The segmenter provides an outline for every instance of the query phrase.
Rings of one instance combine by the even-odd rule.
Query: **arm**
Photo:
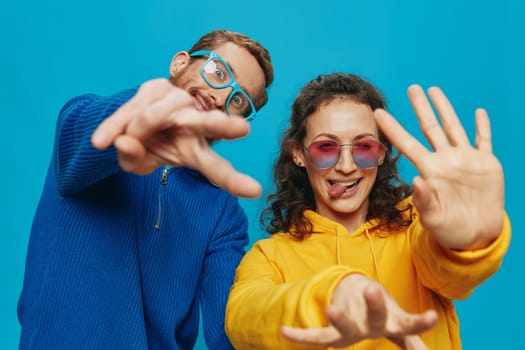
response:
[[[246,216],[235,197],[228,196],[228,203],[223,208],[223,215],[216,229],[208,248],[203,267],[200,292],[200,301],[202,309],[203,325],[203,332],[208,349],[233,349],[224,331],[224,318],[228,294],[233,282],[236,269],[245,252],[245,248],[248,243],[248,236],[247,231],[248,225]]]
[[[120,170],[117,161],[115,150],[110,147],[102,153],[94,149],[90,142],[91,134],[102,121],[116,110],[124,103],[133,96],[135,89],[130,89],[110,97],[102,97],[91,94],[79,96],[69,101],[62,109],[59,115],[57,123],[54,153],[54,164],[57,176],[57,184],[59,193],[64,196],[73,195],[102,179]]]
[[[510,225],[504,210],[504,184],[501,164],[492,152],[490,123],[486,112],[480,109],[476,110],[476,145],[472,146],[452,106],[440,89],[431,87],[428,93],[441,119],[439,123],[422,89],[414,84],[407,92],[423,132],[433,150],[429,151],[411,135],[391,116],[385,111],[378,109],[375,113],[377,123],[395,147],[415,165],[420,175],[414,178],[413,202],[419,214],[409,232],[414,254],[414,260],[420,276],[427,286],[450,298],[464,298],[478,285],[498,269],[510,242]]]
[[[292,282],[283,282],[278,267],[257,243],[246,255],[238,268],[236,278],[228,300],[226,316],[226,331],[235,348],[286,349],[316,348],[324,349],[328,346],[348,346],[366,338],[378,338],[384,336],[403,347],[417,349],[426,349],[418,336],[407,336],[407,334],[416,334],[432,327],[436,320],[436,315],[432,312],[422,315],[412,315],[401,310],[394,301],[379,284],[370,280],[358,271],[342,265],[335,265],[308,278]]]
[[[476,287],[482,283],[497,271],[501,265],[504,256],[510,244],[510,235],[511,231],[509,217],[505,215],[501,234],[488,246],[477,250],[462,250],[448,249],[439,244],[422,226],[419,219],[415,219],[409,231],[414,263],[419,277],[426,287],[449,299],[466,299]]]

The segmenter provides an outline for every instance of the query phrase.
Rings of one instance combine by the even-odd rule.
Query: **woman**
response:
[[[227,307],[226,331],[236,349],[324,349],[330,347],[354,349],[460,349],[459,326],[452,300],[467,298],[473,289],[497,271],[510,242],[510,224],[504,210],[503,172],[500,163],[492,153],[490,125],[486,111],[476,110],[476,146],[472,147],[450,103],[439,88],[430,88],[428,93],[440,116],[441,127],[423,90],[415,84],[407,92],[424,134],[434,151],[429,151],[410,135],[385,110],[385,100],[375,87],[357,76],[348,74],[332,74],[320,76],[306,85],[294,102],[289,128],[284,133],[279,156],[274,166],[275,193],[268,197],[270,205],[261,218],[272,238],[258,241],[245,256],[238,269]],[[413,179],[413,189],[399,178],[393,146],[414,164],[420,175]]]

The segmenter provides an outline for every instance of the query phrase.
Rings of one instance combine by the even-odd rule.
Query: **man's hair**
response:
[[[230,42],[235,44],[248,50],[249,53],[254,56],[264,73],[265,79],[265,85],[267,89],[272,84],[274,77],[273,64],[272,66],[270,55],[267,49],[258,42],[243,34],[226,30],[215,30],[202,36],[193,46],[189,51],[190,54],[196,51],[203,50],[213,50],[220,46]],[[264,90],[261,95],[254,98],[254,104],[257,110],[258,110],[268,102],[268,96],[266,90]]]

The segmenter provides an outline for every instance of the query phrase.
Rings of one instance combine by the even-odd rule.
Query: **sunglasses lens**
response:
[[[319,169],[326,169],[330,168],[336,164],[339,158],[339,146],[336,142],[332,141],[316,141],[311,144],[308,148],[308,155],[312,164]]]
[[[382,144],[376,141],[372,140],[363,140],[357,142],[353,144],[352,149],[352,156],[354,161],[359,167],[364,168],[371,168],[379,166],[383,159],[385,154],[385,150]]]
[[[352,147],[352,157],[356,165],[365,169],[379,166],[383,161],[385,154],[385,149],[382,144],[374,140],[362,140],[350,145],[344,145]],[[308,148],[308,155],[311,162],[317,169],[328,169],[334,166],[338,162],[340,154],[340,145],[334,141],[325,140],[313,142]]]

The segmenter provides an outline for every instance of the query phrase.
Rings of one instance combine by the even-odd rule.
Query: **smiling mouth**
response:
[[[330,180],[328,181],[331,187],[336,186],[340,187],[344,187],[347,189],[349,189],[354,187],[362,180],[360,179],[347,184],[349,183],[344,183]]]
[[[333,181],[328,181],[330,187],[328,192],[331,197],[338,197],[342,195],[345,192],[357,186],[361,180],[362,179],[357,180],[350,183],[345,183]]]
[[[204,101],[202,97],[195,92],[192,92],[191,94],[194,98],[194,103],[197,110],[202,111],[207,111],[208,109],[208,105],[207,107],[206,101]]]

